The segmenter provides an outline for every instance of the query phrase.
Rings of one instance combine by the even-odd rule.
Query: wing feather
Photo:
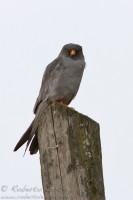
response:
[[[57,58],[53,61],[47,66],[43,76],[41,86],[38,97],[37,98],[33,111],[35,115],[36,113],[39,105],[43,100],[44,102],[46,98],[47,101],[48,95],[49,85],[49,81],[51,77],[55,71],[58,61],[59,63],[60,57]]]

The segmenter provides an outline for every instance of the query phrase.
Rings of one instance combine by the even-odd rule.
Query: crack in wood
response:
[[[53,111],[53,107],[51,107],[51,113],[53,126],[53,130],[55,138],[55,142],[57,146],[58,144],[55,130],[54,117],[55,116],[53,116],[55,111]],[[57,153],[59,168],[60,174],[61,184],[62,194],[63,200],[64,200],[64,198],[63,195],[64,197],[63,192],[63,187],[62,178],[61,171],[60,162],[58,149],[57,147]],[[54,106],[54,105],[53,104],[53,106]]]

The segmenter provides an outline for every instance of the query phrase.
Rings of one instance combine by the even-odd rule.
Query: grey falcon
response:
[[[33,112],[34,110],[35,117],[29,127],[19,140],[14,149],[14,151],[17,151],[26,141],[27,143],[25,152],[30,144],[29,150],[31,155],[37,153],[38,149],[38,140],[37,131],[44,107],[45,107],[45,109],[51,104],[55,102],[59,102],[65,104],[65,105],[69,105],[70,103],[76,95],[78,91],[81,81],[83,73],[85,66],[85,62],[84,57],[81,46],[77,44],[73,44],[72,43],[64,45],[58,57],[47,66],[43,76],[41,87],[39,93],[39,95],[37,99],[34,108]]]

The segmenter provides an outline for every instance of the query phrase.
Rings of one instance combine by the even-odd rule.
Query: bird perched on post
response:
[[[29,150],[31,155],[37,153],[38,149],[38,140],[37,131],[42,115],[45,106],[45,109],[51,104],[55,102],[59,102],[65,104],[65,105],[69,105],[77,93],[77,92],[79,88],[83,73],[85,66],[85,62],[84,57],[81,46],[76,44],[67,44],[65,45],[64,45],[58,57],[47,66],[43,76],[42,82],[38,97],[35,104],[34,109],[35,118],[33,120],[31,124],[24,134],[22,136],[18,142],[14,150],[15,151],[17,151],[26,141],[27,143],[26,150],[28,147],[30,143],[30,145]]]

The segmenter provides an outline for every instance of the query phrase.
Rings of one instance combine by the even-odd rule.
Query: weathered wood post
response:
[[[47,110],[44,114],[42,122],[39,128],[39,132],[38,136],[39,142],[40,157],[42,180],[45,200],[105,200],[104,188],[102,168],[102,162],[101,149],[99,129],[99,124],[87,117],[75,111],[70,108],[65,106],[58,103],[54,103],[56,104],[49,106]]]

